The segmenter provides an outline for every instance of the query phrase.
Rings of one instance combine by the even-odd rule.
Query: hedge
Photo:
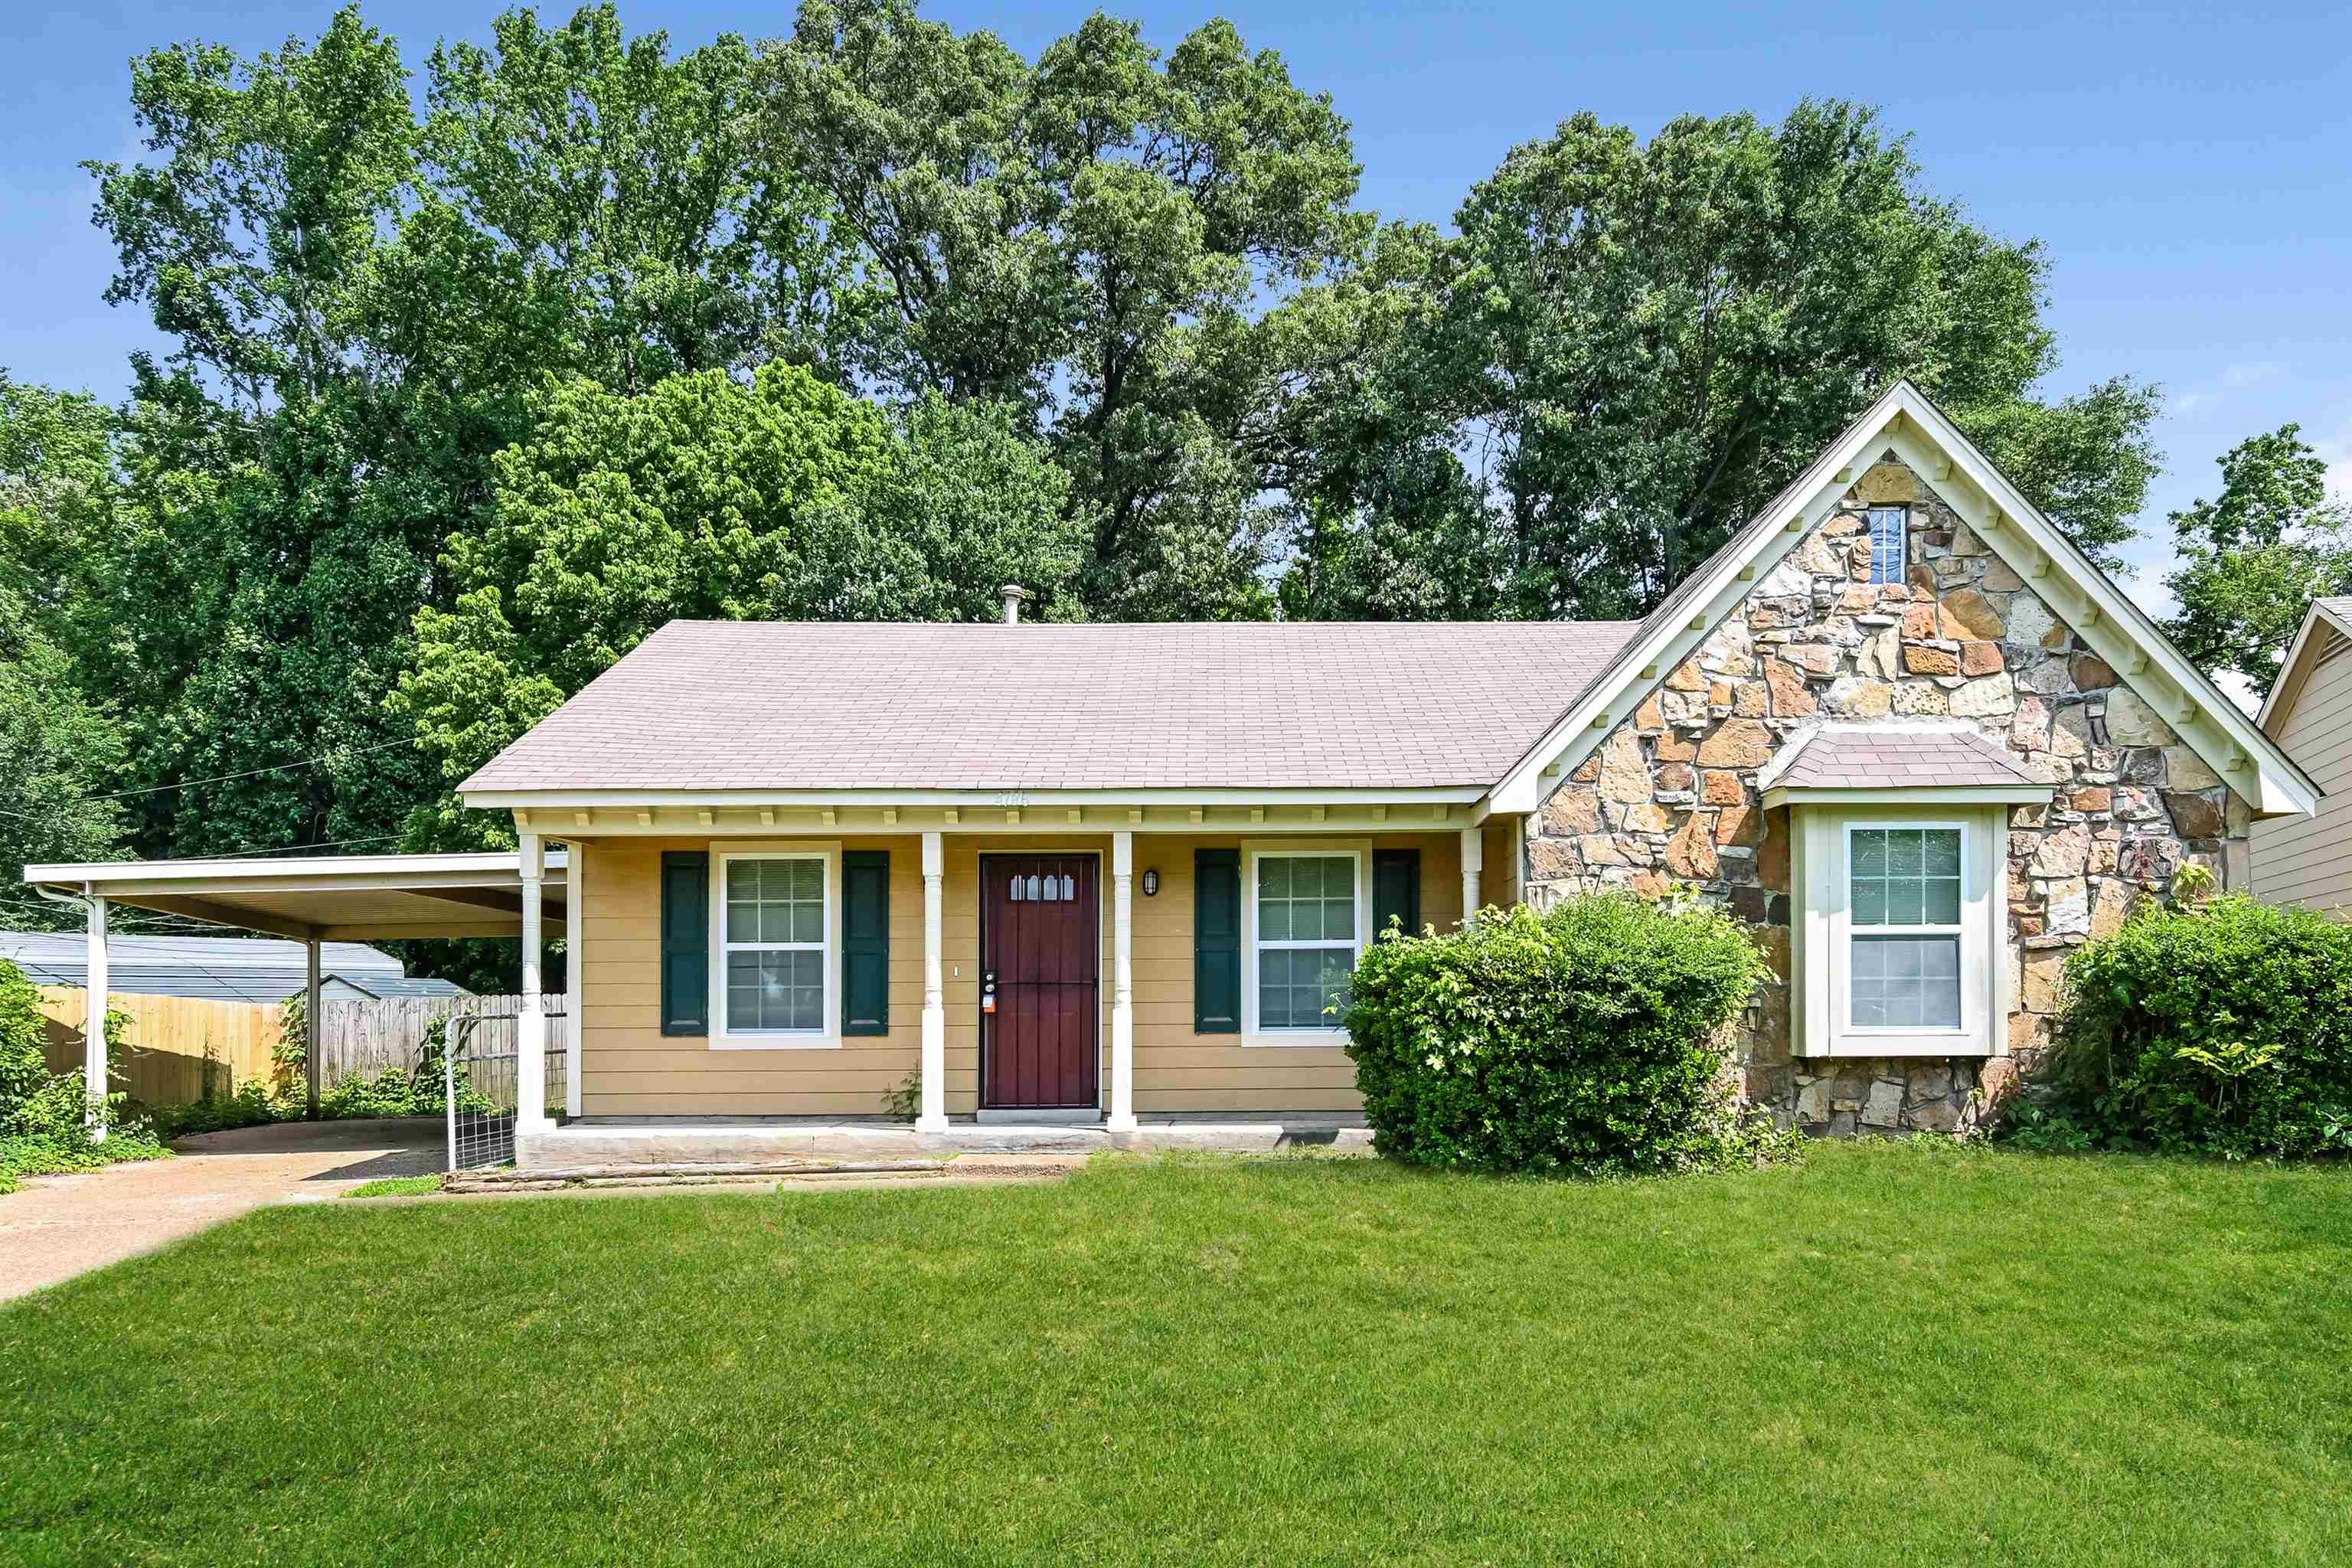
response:
[[[1584,1174],[1676,1170],[1721,1160],[1743,1137],[1726,1079],[1718,1033],[1738,1016],[1765,969],[1760,955],[1739,924],[1712,909],[1665,907],[1612,892],[1572,898],[1549,910],[1487,910],[1456,931],[1408,936],[1392,929],[1361,955],[1349,989],[1344,1018],[1376,1148],[1401,1160],[1429,1165]]]

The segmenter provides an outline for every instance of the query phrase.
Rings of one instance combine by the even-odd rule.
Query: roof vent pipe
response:
[[[1019,584],[1007,584],[999,590],[1003,605],[1003,621],[1006,626],[1018,625],[1020,618],[1020,605],[1032,595]]]

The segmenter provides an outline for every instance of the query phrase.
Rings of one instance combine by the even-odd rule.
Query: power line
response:
[[[121,799],[262,775],[268,773],[310,766],[340,759],[361,756],[395,747],[414,745],[414,740],[392,741],[354,750],[331,752],[316,757],[230,773],[98,795],[81,797],[83,804]]]

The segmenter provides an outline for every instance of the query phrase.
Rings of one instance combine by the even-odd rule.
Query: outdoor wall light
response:
[[[1142,875],[1142,890],[1147,897],[1155,896],[1159,889],[1160,882],[1160,874],[1156,868],[1147,868]]]

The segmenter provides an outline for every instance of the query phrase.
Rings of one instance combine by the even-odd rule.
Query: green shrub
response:
[[[152,1108],[149,1113],[158,1137],[167,1142],[185,1136],[302,1119],[307,1106],[301,1092],[277,1090],[262,1079],[247,1079],[227,1096],[210,1093],[194,1103]]]
[[[2046,1080],[2054,1119],[2078,1129],[2096,1146],[2247,1156],[2310,1156],[2352,1152],[2352,929],[2303,909],[2273,907],[2233,894],[2201,907],[2150,908],[2109,938],[2086,944],[2070,959]]]
[[[1484,913],[1457,932],[1412,937],[1392,931],[1365,952],[1353,974],[1344,1019],[1377,1148],[1399,1159],[1429,1165],[1591,1174],[1685,1169],[1759,1152],[1733,1108],[1717,1033],[1738,1014],[1765,969],[1758,950],[1733,919],[1713,910],[1667,910],[1620,893],[1573,898],[1542,915],[1526,908]]]

